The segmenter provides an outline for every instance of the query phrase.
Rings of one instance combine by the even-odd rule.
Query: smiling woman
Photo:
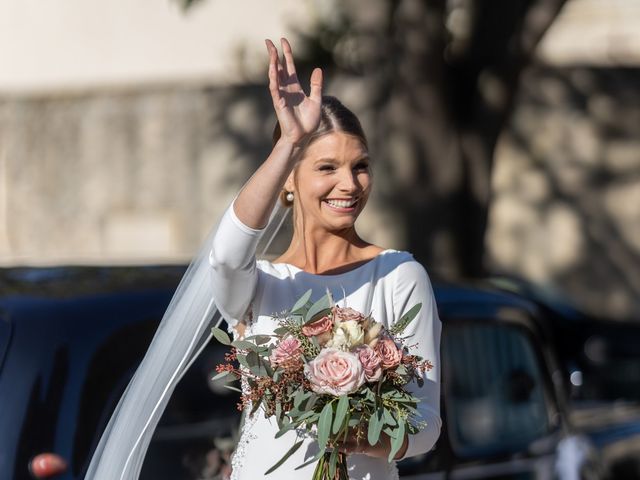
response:
[[[322,96],[322,70],[316,69],[312,72],[310,96],[306,96],[298,80],[289,43],[282,38],[283,60],[279,61],[276,46],[267,39],[269,55],[269,87],[278,123],[272,152],[235,197],[207,241],[209,248],[200,251],[182,280],[152,344],[98,446],[87,475],[88,480],[136,480],[151,431],[172,388],[186,369],[217,308],[236,338],[273,334],[278,326],[277,314],[289,308],[308,291],[307,299],[314,302],[327,292],[357,312],[364,312],[390,330],[413,305],[422,304],[419,312],[403,332],[410,340],[402,351],[432,361],[435,367],[421,373],[419,381],[406,386],[407,393],[421,400],[414,405],[422,427],[419,431],[397,433],[392,443],[389,433],[378,431],[374,440],[362,441],[346,430],[344,441],[334,444],[334,452],[348,453],[346,467],[349,479],[388,480],[399,477],[394,460],[425,453],[433,447],[441,431],[439,354],[441,326],[428,274],[410,253],[373,245],[359,236],[354,225],[367,202],[372,186],[367,142],[357,117],[334,97]],[[232,462],[234,479],[261,478],[285,453],[291,457],[268,477],[274,480],[312,478],[314,467],[312,459],[320,452],[318,440],[291,429],[280,436],[276,423],[246,403],[246,418]],[[279,196],[294,210],[294,232],[288,249],[275,262],[255,259],[260,238],[271,238],[266,229],[278,224]],[[148,382],[158,391],[149,394]]]
[[[357,116],[334,97],[322,95],[322,72],[318,68],[312,72],[310,96],[306,97],[298,80],[289,43],[282,38],[283,60],[278,59],[276,47],[268,40],[270,90],[278,121],[273,137],[273,151],[240,191],[225,213],[214,236],[210,256],[214,300],[236,338],[257,335],[273,335],[278,323],[273,314],[284,311],[310,289],[315,300],[327,291],[346,306],[368,314],[389,329],[409,305],[423,304],[420,313],[406,333],[411,339],[410,354],[433,360],[436,368],[424,373],[421,385],[413,385],[415,396],[422,400],[416,407],[426,427],[420,432],[402,437],[395,459],[421,454],[431,449],[438,437],[441,425],[439,413],[439,348],[441,327],[429,278],[424,268],[408,253],[373,245],[359,236],[354,225],[366,205],[373,185],[367,141]],[[293,430],[277,437],[278,427],[261,412],[251,413],[249,408],[233,461],[233,479],[259,478],[295,444],[298,448],[282,466],[268,476],[273,479],[312,478],[314,466],[308,461],[318,453],[318,442]],[[336,449],[347,453],[348,476],[353,479],[390,480],[398,476],[394,461],[388,462],[392,439],[384,432],[374,444],[348,436]],[[255,258],[256,246],[278,199],[294,211],[293,233],[290,244],[284,253],[272,262]]]

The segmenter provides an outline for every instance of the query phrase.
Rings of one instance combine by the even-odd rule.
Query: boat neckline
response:
[[[292,264],[284,262],[272,263],[274,262],[268,262],[273,266],[277,266],[281,265],[289,267],[299,273],[303,273],[310,276],[317,277],[337,277],[347,275],[357,271],[372,264],[386,253],[397,252],[397,250],[388,248],[383,250],[360,265],[352,269],[345,272],[334,274],[321,274],[311,273],[304,270]]]

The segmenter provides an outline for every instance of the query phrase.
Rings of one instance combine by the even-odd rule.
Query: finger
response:
[[[323,71],[319,68],[315,68],[312,73],[310,81],[310,93],[309,97],[314,101],[320,103],[322,97],[323,75]]]
[[[287,75],[285,69],[279,59],[277,59],[277,63],[276,63],[279,82],[280,86],[286,86],[287,82]]]
[[[280,87],[277,69],[277,49],[270,40],[265,40],[270,55],[270,59],[268,72],[269,82],[269,88],[272,98],[273,104],[276,109],[281,108],[282,103],[282,99],[280,91]]]
[[[267,47],[269,50],[270,58],[270,62],[272,61],[274,63],[275,67],[274,67],[277,74],[278,86],[281,87],[286,85],[286,81],[287,77],[281,62],[279,58],[277,49],[271,40],[264,40],[269,43],[267,43]]]
[[[294,60],[292,50],[290,45],[287,39],[283,37],[281,41],[283,52],[283,62],[286,66],[286,71],[288,75],[294,75],[296,72]]]

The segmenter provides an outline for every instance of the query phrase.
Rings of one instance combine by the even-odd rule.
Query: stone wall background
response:
[[[131,65],[142,66],[141,57],[131,57],[125,33],[137,39],[137,27],[123,33],[122,41],[87,69],[64,44],[55,43],[57,29],[73,18],[89,14],[72,6],[58,12],[61,21],[46,24],[57,28],[23,39],[28,52],[63,52],[66,62],[58,73],[51,66],[60,60],[17,52],[7,41],[8,60],[0,69],[0,149],[0,266],[26,265],[183,263],[189,260],[240,187],[269,153],[274,118],[266,86],[262,51],[219,45],[210,26],[214,20],[243,19],[243,11],[215,2],[205,2],[206,6],[176,20],[161,12],[154,22],[155,48],[145,71],[131,72]],[[637,39],[637,2],[630,0],[570,0],[539,46],[538,62],[525,72],[513,115],[501,138],[495,157],[489,227],[485,242],[487,263],[493,272],[519,276],[564,294],[590,312],[610,317],[640,319],[640,57]],[[411,249],[396,206],[374,194],[359,224],[361,234],[372,242],[398,249]],[[376,132],[376,117],[370,107],[368,78],[343,75],[332,79],[326,91],[346,100],[362,120],[366,132]],[[378,159],[377,191],[398,188],[388,173],[391,165],[398,178],[411,177],[411,151],[396,147],[392,137],[372,140],[373,149],[387,142],[394,164],[374,150],[371,157]],[[284,31],[281,17],[291,13],[296,2],[290,2],[250,31],[256,38]],[[116,36],[121,10],[113,9],[110,19],[95,15],[93,21],[106,26],[101,36],[88,35],[94,44]],[[166,33],[168,26],[199,34],[178,48]],[[324,1],[303,6],[298,18],[314,19]],[[168,65],[166,59],[183,59],[176,51],[192,52],[195,63]],[[270,253],[274,254],[286,247],[289,232],[285,229]],[[207,56],[217,48],[224,50],[227,60],[209,63]],[[132,9],[144,18],[144,8],[121,0],[120,9]],[[69,32],[75,47],[86,32],[81,28]],[[111,81],[101,82],[106,76],[103,66],[113,67]],[[15,70],[24,76],[8,81],[7,73]],[[94,47],[82,50],[95,61]],[[427,267],[437,276],[439,262]],[[149,56],[148,44],[136,52]],[[440,242],[437,232],[425,241]],[[447,215],[446,209],[436,205],[433,210]]]
[[[88,91],[81,93],[7,97],[0,99],[0,257],[1,265],[48,264],[134,264],[188,262],[233,196],[269,152],[274,119],[264,85],[224,87],[170,86]],[[513,117],[497,151],[493,181],[493,202],[486,244],[488,261],[494,271],[517,275],[563,292],[593,313],[617,317],[638,316],[640,309],[640,117],[640,69],[567,68],[536,65],[526,73]],[[374,196],[359,226],[366,239],[395,248],[407,248],[391,206],[380,204]],[[272,252],[286,247],[288,231],[283,232]],[[343,78],[336,89],[348,95],[350,84]]]
[[[239,189],[269,153],[275,117],[266,85],[190,87],[171,86],[122,90],[97,90],[84,93],[0,98],[0,265],[53,264],[171,263],[188,261]],[[359,223],[365,237],[382,244],[399,244],[392,232],[400,230],[375,228],[381,220],[374,197]],[[273,253],[286,248],[290,232],[285,229],[274,244]]]
[[[498,149],[493,177],[493,197],[487,241],[488,255],[494,269],[512,273],[566,293],[578,304],[593,312],[614,317],[640,317],[640,88],[640,68],[594,68],[582,67],[554,68],[538,65],[531,67],[524,77],[515,111]]]

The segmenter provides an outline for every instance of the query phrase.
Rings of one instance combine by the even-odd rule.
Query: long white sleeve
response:
[[[213,290],[212,294],[216,305],[231,329],[235,327],[239,321],[243,319],[255,294],[258,276],[255,253],[259,239],[264,229],[253,229],[241,222],[235,213],[232,203],[225,212],[221,219],[213,239],[209,260],[211,266]]]
[[[423,303],[419,313],[407,327],[401,337],[406,339],[411,353],[420,356],[425,360],[430,360],[434,367],[423,375],[424,384],[421,388],[414,382],[408,385],[408,390],[421,400],[416,407],[422,416],[418,420],[426,422],[426,427],[417,434],[408,436],[408,448],[403,458],[409,457],[425,453],[432,449],[439,437],[442,423],[440,416],[440,353],[441,323],[438,314],[432,286],[426,270],[417,261],[410,261],[401,264],[395,269],[394,308],[397,319],[418,303]]]

